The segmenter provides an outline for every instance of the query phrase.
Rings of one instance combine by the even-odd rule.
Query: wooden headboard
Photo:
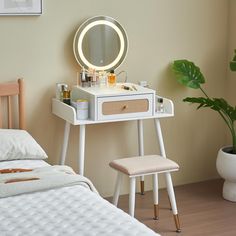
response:
[[[4,83],[0,83],[0,128],[4,127],[3,126],[3,115],[7,115],[8,127],[9,129],[13,128],[13,104],[12,99],[13,95],[18,97],[17,103],[18,102],[19,123],[19,128],[22,129],[26,129],[25,116],[25,112],[24,93],[24,80],[22,79],[18,79],[18,80],[14,82]],[[7,114],[3,114],[3,105],[3,101],[6,100],[7,106]],[[2,97],[6,97],[6,99],[2,99]]]

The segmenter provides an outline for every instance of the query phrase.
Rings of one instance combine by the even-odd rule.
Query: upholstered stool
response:
[[[129,207],[129,214],[134,217],[135,203],[135,199],[136,177],[148,175],[153,175],[153,186],[154,208],[154,219],[158,219],[159,212],[158,201],[158,173],[165,173],[166,179],[167,189],[174,218],[177,232],[180,232],[180,226],[175,197],[173,186],[171,178],[170,172],[179,170],[179,165],[173,161],[164,157],[157,155],[148,155],[144,156],[132,157],[127,158],[114,160],[108,164],[113,168],[118,171],[118,172],[113,199],[113,204],[117,206],[118,202],[121,182],[122,176],[124,174],[128,175],[130,179]]]

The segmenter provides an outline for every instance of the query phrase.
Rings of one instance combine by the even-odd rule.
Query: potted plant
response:
[[[231,106],[225,99],[221,98],[213,98],[209,97],[205,90],[204,90],[202,86],[205,82],[205,79],[199,67],[192,62],[187,60],[177,60],[172,63],[171,67],[176,77],[178,82],[187,87],[194,89],[200,89],[203,94],[203,97],[188,97],[182,100],[194,104],[198,104],[197,109],[204,108],[209,108],[217,112],[221,117],[230,131],[232,142],[231,146],[224,147],[219,150],[216,163],[217,170],[221,177],[223,177],[225,180],[223,188],[223,197],[228,200],[236,202],[236,132],[235,128],[234,123],[236,119],[236,107]],[[232,71],[236,71],[236,49],[234,59],[230,63],[230,68]]]

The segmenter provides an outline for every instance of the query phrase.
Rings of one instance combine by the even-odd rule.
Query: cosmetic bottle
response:
[[[116,74],[115,76],[114,70],[111,70],[109,74],[108,75],[108,83],[109,87],[114,87],[116,84]]]
[[[156,111],[156,112],[163,113],[164,111],[164,109],[163,98],[157,98]]]
[[[90,87],[92,87],[93,81],[93,71],[90,67],[88,70],[88,73],[86,75],[87,86]]]
[[[107,85],[107,75],[105,71],[100,71],[99,74],[99,83],[100,87],[106,87]]]
[[[62,84],[60,87],[60,101],[63,101],[63,94],[65,90],[68,90],[68,85],[66,84]]]
[[[70,90],[67,89],[69,88],[65,88],[63,91],[63,100],[62,101],[68,105],[70,105]]]
[[[62,101],[63,97],[63,93],[62,93],[65,87],[67,87],[67,84],[63,83],[56,83],[56,99],[57,99],[61,101]]]
[[[87,87],[86,75],[86,71],[84,67],[82,67],[80,74],[80,85],[83,87]]]
[[[96,87],[97,85],[97,78],[96,71],[94,68],[91,73],[92,75],[91,87]]]

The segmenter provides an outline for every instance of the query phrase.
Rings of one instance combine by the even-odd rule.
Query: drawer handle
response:
[[[128,107],[128,105],[124,105],[122,109],[123,110],[127,109]]]

